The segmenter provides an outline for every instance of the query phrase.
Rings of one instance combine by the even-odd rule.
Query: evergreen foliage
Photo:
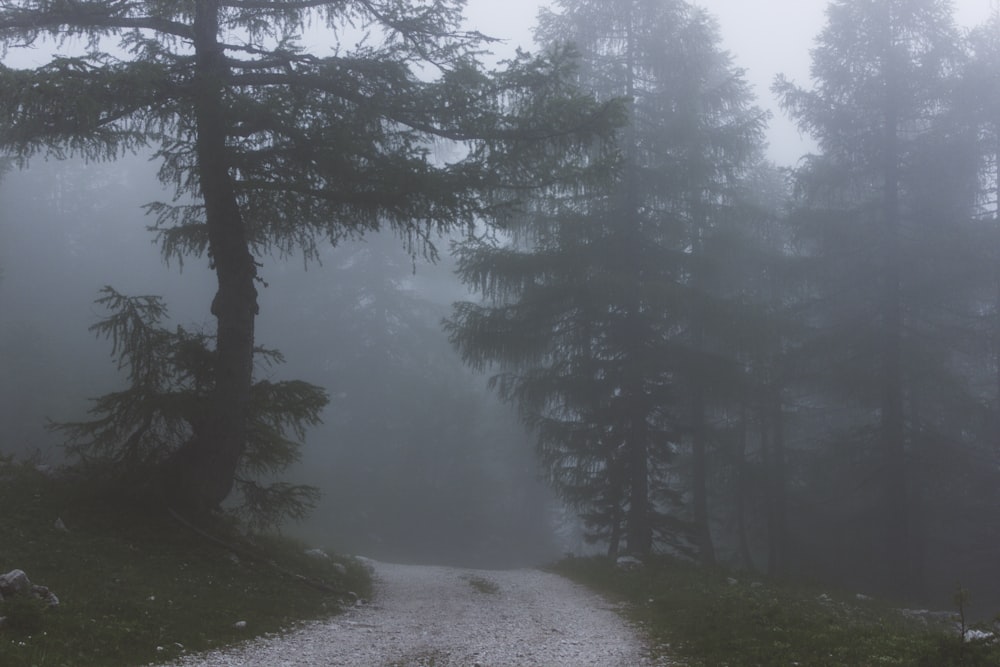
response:
[[[213,507],[235,486],[247,512],[266,523],[306,508],[302,489],[272,482],[322,408],[323,393],[307,384],[253,382],[253,360],[278,361],[253,341],[261,254],[321,256],[321,244],[386,229],[399,235],[412,253],[435,257],[435,232],[470,231],[456,249],[461,277],[483,300],[457,304],[445,326],[454,346],[532,429],[548,479],[610,553],[672,551],[698,557],[941,602],[959,577],[983,598],[997,597],[1000,401],[1000,97],[1000,12],[968,35],[956,30],[947,0],[832,0],[813,52],[812,84],[774,82],[785,109],[819,148],[785,171],[761,160],[762,115],[707,13],[681,0],[561,0],[540,15],[541,56],[518,55],[500,71],[486,72],[478,61],[489,39],[459,29],[460,2],[445,0],[115,2],[109,0],[0,2],[0,41],[7,49],[45,39],[80,38],[84,55],[58,57],[34,71],[0,68],[0,146],[19,162],[45,155],[109,159],[132,150],[154,150],[176,198],[147,206],[167,259],[205,258],[218,272],[217,335],[164,328],[161,301],[104,292],[111,315],[95,329],[109,340],[130,388],[98,399],[90,422],[62,426],[80,455],[139,483],[165,470],[164,493]],[[431,344],[437,313],[400,299],[400,268],[373,246],[339,268],[364,267],[324,296],[332,335],[303,332],[331,374],[330,392],[343,402],[334,424],[344,441],[381,443],[336,460],[368,471],[385,451],[398,459],[383,470],[397,496],[342,484],[336,498],[353,530],[377,516],[404,542],[427,532],[392,506],[452,475],[473,491],[491,489],[486,479],[463,474],[463,433],[482,433],[470,396],[448,398],[458,417],[434,399],[449,389],[441,350]],[[302,45],[303,27],[313,19],[339,44],[331,55],[317,56]],[[755,605],[773,616],[769,594],[732,588],[735,609]],[[421,498],[440,518],[450,506],[434,490]],[[758,662],[772,656],[777,635],[760,644]],[[27,328],[6,342],[15,351],[33,336]],[[364,383],[344,380],[367,369]]]
[[[826,26],[813,53],[814,90],[806,91],[779,77],[774,87],[792,116],[817,140],[822,154],[808,158],[797,173],[801,210],[795,215],[799,248],[809,261],[809,308],[802,313],[816,330],[803,344],[814,368],[822,368],[825,397],[847,407],[829,443],[869,471],[856,509],[878,520],[866,523],[872,540],[880,543],[876,560],[882,567],[882,578],[898,591],[911,590],[918,576],[921,535],[925,533],[923,504],[936,502],[927,492],[941,471],[923,467],[940,455],[940,448],[960,447],[986,434],[976,433],[975,400],[954,361],[961,352],[951,328],[974,313],[973,286],[981,274],[969,227],[974,197],[968,186],[975,181],[974,137],[956,122],[951,100],[963,57],[948,3],[932,0],[875,3],[843,0],[831,2]]]
[[[631,553],[649,553],[655,542],[687,552],[693,546],[711,559],[703,488],[694,488],[695,519],[678,510],[689,490],[676,482],[677,453],[688,446],[704,454],[709,391],[720,390],[739,374],[735,362],[720,351],[735,305],[713,277],[716,267],[703,250],[737,220],[735,186],[758,157],[764,114],[752,107],[746,82],[720,49],[716,26],[706,14],[683,2],[621,2],[559,2],[554,12],[543,12],[538,35],[546,45],[572,40],[581,53],[579,84],[601,99],[627,98],[629,124],[618,133],[619,158],[612,179],[585,184],[575,191],[544,190],[510,225],[510,238],[473,240],[459,248],[460,276],[486,299],[486,304],[459,303],[448,326],[452,340],[473,367],[497,369],[491,383],[501,397],[518,406],[526,423],[533,427],[549,478],[564,498],[578,508],[594,538],[606,541],[614,554],[623,540]],[[604,160],[595,154],[588,163],[598,168]]]
[[[95,398],[90,421],[57,423],[52,426],[67,436],[69,452],[80,459],[85,471],[137,495],[162,485],[162,467],[206,422],[214,379],[212,337],[200,332],[191,332],[179,326],[173,331],[162,326],[168,311],[160,298],[153,296],[126,296],[107,286],[95,302],[109,313],[90,329],[112,343],[112,354],[128,380],[128,388]],[[301,519],[316,502],[318,491],[313,487],[268,481],[298,459],[300,444],[308,427],[316,425],[328,400],[324,389],[301,381],[258,381],[252,387],[251,421],[247,446],[235,483],[240,497],[234,509],[254,528],[275,527],[285,518]],[[282,362],[281,355],[273,350],[257,349],[257,355],[265,365]]]
[[[166,257],[207,256],[219,282],[211,313],[217,318],[210,412],[171,459],[170,501],[192,513],[214,508],[228,496],[248,447],[253,406],[252,376],[259,254],[300,252],[314,258],[317,244],[388,227],[407,239],[415,251],[434,255],[433,232],[468,227],[478,220],[502,221],[515,205],[518,191],[567,176],[559,156],[605,136],[621,114],[616,103],[597,104],[571,86],[572,52],[561,48],[536,57],[521,53],[502,71],[486,72],[478,59],[489,38],[461,29],[461,0],[369,0],[300,2],[211,0],[121,2],[117,0],[24,0],[0,2],[0,50],[29,46],[45,40],[82,43],[83,55],[57,56],[36,69],[22,70],[0,66],[0,147],[23,165],[35,155],[111,160],[127,152],[152,149],[161,164],[160,179],[175,190],[174,200],[149,204]],[[335,46],[330,55],[315,55],[303,45],[305,29],[317,25]],[[451,150],[447,160],[434,153],[442,143]]]

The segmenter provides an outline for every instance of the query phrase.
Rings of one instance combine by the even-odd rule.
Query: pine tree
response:
[[[656,543],[687,549],[692,541],[705,559],[713,559],[705,489],[709,393],[737,372],[735,363],[718,352],[718,336],[726,299],[712,287],[712,263],[703,252],[712,236],[732,220],[733,185],[757,156],[764,116],[751,106],[747,85],[718,46],[719,38],[713,20],[683,1],[620,0],[611,2],[558,2],[555,12],[543,13],[537,35],[546,45],[571,40],[581,52],[580,83],[602,99],[628,99],[629,124],[618,135],[620,157],[612,178],[570,191],[548,191],[513,223],[510,244],[470,243],[460,251],[460,275],[487,299],[487,304],[461,303],[449,325],[452,338],[468,361],[479,368],[498,367],[492,381],[502,397],[518,405],[526,421],[536,429],[540,454],[558,491],[579,509],[596,537],[606,540],[613,555],[623,540],[629,553],[648,554]],[[686,489],[676,483],[676,454],[686,441],[694,450],[694,536],[677,511]]]
[[[68,452],[80,459],[83,470],[127,496],[136,496],[157,485],[157,472],[210,415],[209,408],[215,377],[211,335],[177,326],[173,331],[162,326],[168,310],[159,296],[126,296],[106,286],[95,303],[109,314],[90,328],[100,337],[109,340],[119,369],[126,372],[129,387],[96,398],[90,412],[94,419],[82,422],[53,423],[51,427],[67,435]],[[275,527],[285,518],[300,519],[313,507],[319,493],[314,487],[267,481],[299,458],[300,444],[308,427],[317,425],[328,400],[325,390],[305,382],[257,380],[251,388],[250,419],[246,449],[233,479],[240,496],[234,511],[252,528]],[[270,365],[284,361],[277,351],[257,348],[254,354],[261,364]]]
[[[934,426],[922,409],[922,396],[935,382],[944,387],[955,376],[948,364],[937,309],[963,289],[938,268],[963,265],[952,252],[969,209],[962,204],[963,157],[955,148],[964,145],[961,136],[949,135],[947,119],[951,86],[961,58],[949,3],[938,0],[837,0],[829,5],[826,25],[813,52],[814,91],[802,90],[780,77],[774,86],[794,119],[818,141],[821,154],[805,160],[797,176],[807,211],[799,215],[800,233],[812,263],[811,287],[816,307],[806,316],[819,333],[807,343],[815,367],[822,366],[825,386],[846,400],[852,414],[839,438],[842,447],[856,451],[855,460],[866,459],[879,483],[872,495],[879,509],[878,534],[883,583],[899,592],[911,589],[917,578],[919,541],[911,460],[920,444],[918,436]]]
[[[166,465],[171,502],[195,512],[215,507],[228,497],[249,439],[259,254],[267,252],[314,254],[317,242],[390,227],[421,249],[435,229],[450,229],[507,214],[516,187],[529,187],[549,172],[542,164],[561,150],[606,129],[614,109],[599,109],[567,85],[569,60],[563,51],[538,60],[522,54],[502,72],[485,73],[476,58],[488,39],[460,29],[460,0],[372,0],[283,2],[279,0],[202,0],[122,2],[118,0],[23,0],[0,3],[0,42],[4,51],[50,38],[57,44],[78,39],[84,55],[55,57],[32,71],[0,67],[0,147],[23,163],[36,154],[110,160],[126,152],[153,149],[162,163],[161,180],[176,189],[176,200],[150,204],[167,256],[207,256],[218,278],[218,290],[210,311],[217,319],[211,411]],[[303,46],[304,30],[315,22],[336,42],[331,55],[315,55]],[[434,159],[433,143],[444,139],[463,149],[449,162]],[[351,34],[368,35],[352,48],[346,44]],[[509,185],[508,195],[485,196]]]
[[[969,53],[959,93],[962,118],[977,139],[979,176],[975,181],[979,186],[974,196],[976,201],[976,217],[979,222],[979,242],[992,269],[993,285],[988,286],[980,296],[989,319],[983,324],[994,356],[985,367],[993,369],[989,402],[996,410],[1000,410],[1000,255],[996,241],[1000,230],[1000,138],[1000,92],[994,82],[1000,67],[1000,9],[996,9],[986,23],[970,32],[966,41]]]

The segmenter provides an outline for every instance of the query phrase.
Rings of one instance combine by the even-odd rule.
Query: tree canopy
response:
[[[197,511],[217,506],[229,493],[246,448],[253,399],[251,390],[258,277],[256,256],[266,251],[314,253],[316,243],[388,227],[410,240],[415,249],[433,253],[432,233],[505,217],[513,205],[515,189],[562,176],[563,151],[608,132],[618,114],[614,104],[598,105],[571,86],[572,53],[564,48],[535,57],[520,53],[503,71],[486,72],[477,57],[489,38],[460,29],[462,1],[454,0],[376,0],[283,2],[232,0],[142,1],[7,0],[0,5],[0,41],[3,51],[48,39],[59,46],[74,42],[83,54],[55,56],[34,70],[0,66],[0,147],[23,164],[37,154],[107,160],[129,151],[152,150],[161,164],[160,179],[175,189],[173,201],[149,203],[166,257],[207,256],[219,282],[211,310],[218,322],[211,414],[173,454],[164,487],[171,502]],[[311,24],[330,42],[330,53],[318,54],[305,46],[304,34]],[[434,150],[444,142],[449,148],[447,158]]]
[[[580,85],[606,101],[622,95],[628,100],[628,123],[617,135],[619,158],[611,180],[599,180],[570,192],[542,191],[512,226],[516,233],[509,244],[469,243],[461,251],[460,275],[486,298],[487,304],[459,304],[449,326],[452,338],[468,361],[479,367],[495,367],[493,382],[502,397],[516,404],[535,431],[548,474],[565,498],[579,508],[596,538],[606,539],[613,554],[623,540],[629,553],[646,554],[658,543],[711,552],[704,512],[693,521],[678,509],[689,490],[674,480],[677,451],[690,446],[703,453],[705,434],[699,423],[708,407],[694,399],[705,382],[721,382],[727,370],[710,350],[710,338],[722,332],[710,323],[709,307],[725,311],[722,295],[711,295],[703,246],[729,224],[738,181],[758,157],[765,115],[753,107],[746,81],[720,48],[716,25],[704,12],[684,2],[618,1],[610,2],[557,2],[553,11],[542,13],[538,37],[553,46],[572,39],[581,52]],[[701,489],[695,489],[695,505],[705,502]]]
[[[837,387],[856,409],[856,421],[843,433],[841,445],[867,450],[878,481],[877,502],[882,541],[878,559],[900,591],[916,578],[914,498],[918,495],[909,461],[933,440],[950,440],[962,426],[937,424],[929,406],[962,395],[947,356],[941,325],[961,311],[963,285],[975,272],[962,275],[958,267],[974,267],[963,228],[971,213],[975,160],[968,150],[972,137],[954,124],[951,99],[963,55],[948,3],[932,0],[873,3],[843,0],[830,4],[827,24],[813,53],[814,90],[805,91],[779,78],[775,87],[793,117],[818,140],[822,154],[809,159],[800,173],[807,213],[800,217],[802,236],[815,242],[811,283],[817,294],[815,316],[821,332],[810,347],[814,359],[835,359],[836,370],[829,374],[829,388]],[[949,386],[949,399],[937,392],[942,386]]]

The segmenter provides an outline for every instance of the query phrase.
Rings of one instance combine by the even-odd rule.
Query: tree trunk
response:
[[[749,493],[749,473],[747,463],[748,410],[746,404],[742,403],[740,408],[739,429],[735,462],[737,481],[736,489],[735,510],[737,526],[737,537],[741,562],[741,566],[749,570],[755,569],[749,544],[746,522],[746,504]]]
[[[622,534],[622,516],[621,505],[617,498],[616,498],[610,509],[611,521],[611,530],[608,543],[608,557],[612,560],[617,560],[619,554]]]
[[[709,519],[707,493],[707,428],[705,424],[703,390],[697,382],[692,389],[692,444],[693,466],[693,486],[692,491],[693,501],[695,538],[700,560],[705,564],[715,564],[716,558],[711,533]]]
[[[644,428],[633,428],[634,437],[628,445],[629,467],[629,501],[626,522],[626,540],[629,554],[639,556],[649,555],[652,550],[652,530],[650,522],[648,471],[647,436]]]
[[[905,460],[902,361],[903,326],[901,280],[899,177],[899,120],[893,47],[890,43],[887,47],[886,98],[884,117],[882,232],[883,270],[881,287],[882,331],[881,368],[882,372],[881,429],[885,486],[885,568],[890,589],[896,593],[904,593],[912,583],[910,561],[911,542],[907,496],[906,465]]]
[[[218,290],[212,304],[212,312],[217,319],[215,385],[207,417],[173,459],[168,491],[172,501],[191,511],[205,511],[217,507],[232,490],[237,468],[246,446],[253,364],[254,321],[257,313],[256,264],[249,251],[245,227],[237,202],[227,160],[226,139],[228,133],[223,102],[223,86],[229,72],[218,41],[220,0],[198,0],[193,24],[196,65],[194,104],[197,126],[196,146],[201,193],[204,200],[210,257],[217,276]]]
[[[769,403],[766,409],[765,421],[769,424],[770,439],[765,444],[767,468],[767,496],[768,552],[768,574],[772,576],[786,576],[788,567],[788,544],[784,428],[780,391],[772,388],[769,392]]]
[[[995,299],[993,329],[993,358],[995,378],[994,410],[995,414],[1000,414],[1000,260],[994,248],[993,262]],[[993,170],[992,174],[993,186],[994,218],[994,226],[996,230],[1000,230],[1000,120],[992,128],[994,133]],[[998,432],[995,437],[1000,436],[1000,428],[996,428]],[[995,444],[1000,450],[1000,441]]]
[[[649,406],[644,387],[645,370],[642,358],[648,342],[641,295],[646,281],[639,261],[645,241],[642,235],[639,156],[639,147],[634,119],[624,129],[623,207],[625,228],[621,269],[626,276],[630,274],[635,288],[625,296],[628,349],[631,356],[624,388],[630,398],[626,410],[626,429],[628,504],[625,520],[625,534],[628,553],[639,556],[651,554],[652,547],[651,507],[649,497],[649,430],[647,422]],[[626,66],[625,77],[626,99],[632,99],[635,90],[636,64],[636,38],[633,24],[634,16],[630,16],[626,22]]]

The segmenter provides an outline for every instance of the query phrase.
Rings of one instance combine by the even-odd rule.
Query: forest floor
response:
[[[636,667],[671,664],[650,659],[637,630],[624,621],[616,604],[556,574],[533,570],[489,571],[442,567],[385,564],[370,561],[374,571],[374,600],[338,616],[306,625],[286,635],[260,639],[233,648],[187,657],[173,664],[186,667],[233,667],[241,664],[262,667],[360,666],[399,667],[496,667],[540,665],[547,667]]]
[[[1000,664],[1000,624],[988,619],[969,625],[957,609],[936,612],[903,608],[908,605],[812,582],[773,579],[753,572],[697,565],[665,556],[648,557],[642,567],[624,570],[603,558],[577,558],[561,561],[554,570],[626,604],[622,608],[628,618],[642,628],[655,655],[667,655],[686,667],[788,667],[796,665],[815,667],[995,667]]]
[[[131,667],[211,650],[271,632],[281,632],[304,621],[334,616],[357,597],[370,598],[370,577],[359,561],[328,552],[325,559],[308,554],[306,545],[274,536],[249,538],[228,523],[220,523],[213,532],[240,549],[240,555],[180,523],[165,513],[106,493],[75,477],[44,473],[30,464],[13,464],[0,455],[0,575],[21,569],[33,584],[47,587],[59,600],[58,606],[30,595],[8,595],[0,603],[0,667]]]
[[[187,667],[329,667],[498,667],[623,666],[752,667],[897,665],[901,667],[994,667],[1000,664],[1000,621],[985,620],[959,633],[954,614],[911,614],[890,601],[727,569],[703,567],[665,557],[650,557],[640,569],[624,570],[605,558],[572,558],[553,566],[554,572],[533,570],[495,571],[383,564],[334,554],[318,559],[306,545],[285,539],[246,536],[224,523],[218,526],[242,555],[158,512],[96,493],[89,484],[0,459],[0,574],[20,568],[59,597],[58,607],[26,596],[9,596],[0,606],[0,665],[99,667],[134,667],[155,662]]]

